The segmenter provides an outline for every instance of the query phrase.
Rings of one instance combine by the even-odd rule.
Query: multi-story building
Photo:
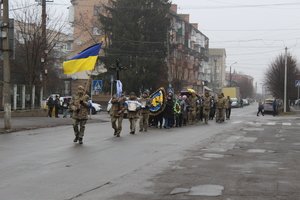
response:
[[[209,51],[209,58],[208,62],[205,66],[205,80],[209,82],[208,83],[209,87],[213,89],[213,91],[218,92],[225,86],[225,82],[226,72],[225,73],[226,67],[226,50],[223,48],[210,48]]]
[[[187,87],[192,88],[199,92],[203,89],[204,72],[204,68],[203,63],[208,60],[208,53],[209,39],[202,32],[198,30],[198,24],[192,23],[189,22],[189,14],[177,14],[177,4],[172,4],[170,12],[171,27],[170,36],[169,60],[168,64],[169,68],[169,81],[175,89],[175,90],[179,90]]]

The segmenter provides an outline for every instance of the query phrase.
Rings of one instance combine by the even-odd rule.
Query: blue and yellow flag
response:
[[[159,89],[150,95],[150,103],[151,101],[150,110],[150,115],[155,116],[161,113],[165,109],[166,101],[166,93],[164,88],[159,88]]]
[[[100,49],[101,49],[102,43],[98,43],[84,50],[77,55],[70,59],[64,62],[63,61],[63,66],[64,74],[73,74],[77,72],[88,70],[93,70],[95,66]]]

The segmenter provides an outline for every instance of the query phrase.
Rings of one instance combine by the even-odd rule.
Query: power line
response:
[[[267,31],[289,31],[300,30],[300,28],[278,28],[274,29],[222,29],[224,30],[220,29],[214,29],[216,30],[210,29],[203,29],[203,31],[213,31],[228,32],[252,32]]]
[[[208,9],[224,9],[228,8],[232,9],[239,8],[250,8],[267,7],[276,7],[287,6],[291,6],[300,5],[300,3],[299,2],[296,2],[292,3],[279,3],[265,4],[261,4],[243,5],[237,5],[219,6],[204,6],[198,7],[200,6],[186,7],[180,7],[180,9],[189,9],[193,10]]]

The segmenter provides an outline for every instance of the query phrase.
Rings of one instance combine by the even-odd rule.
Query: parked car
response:
[[[250,104],[248,100],[249,99],[242,99],[243,101],[243,105],[245,106]]]
[[[273,112],[273,105],[274,99],[266,99],[264,102],[264,111],[267,112]],[[276,99],[277,103],[277,110],[279,113],[283,111],[283,101],[279,99]]]
[[[231,102],[231,107],[234,108],[239,108],[240,106],[239,100],[236,98],[231,98],[232,104]]]

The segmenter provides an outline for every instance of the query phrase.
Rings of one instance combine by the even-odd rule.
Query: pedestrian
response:
[[[188,117],[189,124],[194,124],[194,123],[196,119],[197,99],[196,93],[193,92],[193,94],[192,92],[188,99],[189,108],[188,111],[189,112]]]
[[[66,98],[65,97],[62,104],[63,114],[63,118],[66,118],[69,112],[69,100]]]
[[[183,95],[180,103],[182,116],[182,125],[185,126],[187,125],[188,119],[188,109],[187,96],[185,95]]]
[[[52,117],[52,114],[54,106],[54,101],[52,96],[50,96],[47,103],[48,109],[48,117]]]
[[[228,97],[227,95],[226,103],[225,108],[226,106],[226,119],[229,120],[231,115],[231,106],[232,102],[229,95]]]
[[[164,111],[164,128],[168,129],[173,127],[174,123],[173,125],[174,117],[174,104],[173,97],[172,93],[169,93],[167,97],[166,104]]]
[[[203,99],[203,115],[205,124],[208,124],[209,117],[211,105],[211,98],[208,91],[207,92],[206,90],[205,95]]]
[[[243,108],[243,99],[240,99],[240,107]]]
[[[277,113],[277,108],[278,104],[277,106],[277,101],[275,98],[272,104],[273,110],[273,116],[275,116],[279,113]]]
[[[139,102],[141,103],[140,116],[139,130],[140,132],[145,131],[146,133],[149,125],[149,121],[150,109],[151,104],[149,96],[148,91],[144,91],[141,98]]]
[[[222,94],[219,94],[218,97],[216,104],[216,110],[217,108],[216,112],[217,110],[216,115],[216,122],[220,123],[223,122],[224,122],[224,114],[225,102],[224,98]]]
[[[58,113],[59,113],[60,105],[60,100],[58,95],[56,95],[54,102],[55,116],[55,118],[59,118]]]
[[[181,96],[177,96],[179,97],[175,99],[174,107],[175,123],[175,127],[181,127],[182,125],[182,115],[180,103],[182,99],[182,97]]]
[[[261,113],[263,117],[264,115],[264,106],[261,100],[260,100],[258,104],[258,110],[257,115],[258,117],[260,112]]]
[[[116,95],[113,95],[111,102],[112,105],[110,111],[111,123],[112,127],[114,130],[114,136],[119,137],[122,130],[122,122],[124,117],[125,105],[126,98],[124,92],[121,97],[118,98]]]
[[[211,105],[209,119],[212,120],[214,119],[216,110],[216,102],[214,96],[212,96],[211,99]]]
[[[89,108],[90,105],[89,104],[88,99],[89,101],[89,96],[87,95],[85,90],[83,86],[79,85],[81,86],[78,86],[77,93],[72,99],[70,103],[70,106],[73,113],[72,115],[73,121],[73,126],[75,137],[75,139],[73,140],[76,144],[77,141],[79,141],[79,144],[83,144],[83,139],[85,128],[86,123],[88,118]]]
[[[203,105],[204,101],[204,97],[202,96],[198,99],[197,104],[198,104],[197,107],[198,108],[197,115],[198,115],[197,118],[198,119],[202,122],[204,117],[204,107]]]
[[[130,134],[135,134],[136,124],[137,120],[139,116],[138,117],[138,112],[141,107],[141,105],[138,101],[136,96],[134,92],[131,92],[129,96],[129,101],[128,99],[125,103],[128,112],[127,116],[129,120],[130,124]]]

